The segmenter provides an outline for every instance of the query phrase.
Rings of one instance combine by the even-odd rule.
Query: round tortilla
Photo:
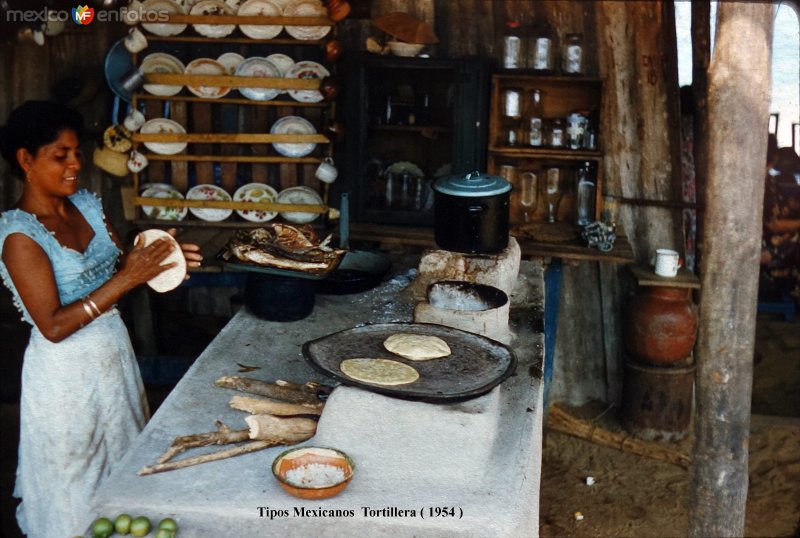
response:
[[[451,350],[447,343],[442,339],[436,336],[410,333],[399,333],[389,336],[383,343],[384,347],[389,351],[410,360],[419,361],[428,360],[445,357],[451,355]]]
[[[144,231],[140,234],[143,246],[147,246],[157,240],[164,238],[170,240],[173,244],[173,248],[169,255],[163,260],[162,265],[167,265],[175,261],[175,266],[165,270],[147,282],[150,287],[157,292],[162,293],[169,291],[176,288],[184,281],[187,271],[186,261],[179,244],[170,234],[165,231],[158,229],[149,229]]]
[[[386,359],[374,358],[352,358],[344,360],[340,363],[340,369],[346,376],[359,381],[381,385],[390,386],[401,385],[415,382],[419,378],[419,374],[415,368],[400,362]]]

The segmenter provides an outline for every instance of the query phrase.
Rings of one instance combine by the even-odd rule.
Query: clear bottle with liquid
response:
[[[510,146],[520,146],[523,142],[521,134],[523,97],[523,91],[519,88],[506,88],[503,93],[503,98],[501,124],[501,131],[504,137],[503,144]]]
[[[524,67],[523,41],[521,35],[521,22],[514,20],[508,20],[506,24],[505,32],[502,38],[502,64],[504,69],[519,69]]]
[[[537,73],[542,74],[551,74],[555,73],[556,65],[556,41],[554,29],[544,17],[533,26],[533,34],[528,51],[528,66]]]
[[[582,168],[578,169],[577,174],[577,183],[576,190],[577,194],[576,207],[577,216],[576,221],[578,225],[584,226],[592,222],[594,219],[596,184],[592,175],[591,168],[591,163],[586,162]]]
[[[544,125],[542,95],[541,89],[533,89],[530,93],[527,105],[524,121],[524,125],[526,136],[526,144],[533,147],[540,147],[544,145]]]

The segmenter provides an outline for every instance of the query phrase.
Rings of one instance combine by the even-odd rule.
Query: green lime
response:
[[[130,531],[132,536],[140,537],[144,536],[148,534],[151,528],[151,523],[149,519],[145,516],[139,516],[132,520],[130,527]]]
[[[132,520],[133,518],[128,514],[122,514],[118,515],[114,522],[114,528],[117,533],[124,535],[130,534]]]
[[[161,528],[162,529],[158,529],[157,534],[156,532],[155,538],[174,538],[175,536],[175,532],[167,529]]]
[[[167,517],[161,520],[158,525],[158,528],[168,530],[172,532],[177,532],[178,528],[177,522],[172,518]]]
[[[112,535],[114,531],[114,525],[110,519],[106,517],[100,517],[93,522],[92,527],[92,531],[94,538],[106,538]]]

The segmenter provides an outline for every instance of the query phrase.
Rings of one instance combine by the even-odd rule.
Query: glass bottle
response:
[[[564,41],[562,53],[562,73],[568,75],[579,75],[583,73],[583,52],[582,35],[577,33],[566,34]]]
[[[577,209],[577,224],[581,226],[585,226],[594,220],[595,188],[595,183],[592,179],[591,174],[591,164],[587,162],[577,171],[577,199],[576,203]]]
[[[522,49],[522,40],[520,36],[521,30],[521,22],[514,20],[510,20],[506,22],[506,30],[503,36],[502,51],[503,51],[502,64],[504,69],[516,69],[524,67],[523,62],[524,57]]]
[[[525,115],[524,125],[527,135],[526,141],[528,145],[535,147],[539,147],[543,145],[544,141],[543,118],[543,107],[541,90],[537,89],[533,89],[530,94]]]
[[[544,18],[534,25],[533,38],[531,42],[529,53],[529,67],[536,72],[542,74],[551,74],[555,72],[555,33],[552,27],[547,20]]]
[[[565,139],[564,134],[564,123],[562,119],[558,118],[551,121],[549,132],[548,145],[555,148],[560,148],[564,146]]]
[[[522,142],[522,138],[520,135],[520,130],[522,115],[522,90],[518,88],[506,88],[503,93],[503,99],[502,108],[503,112],[501,120],[501,130],[504,134],[505,139],[503,142],[509,146],[519,146]]]

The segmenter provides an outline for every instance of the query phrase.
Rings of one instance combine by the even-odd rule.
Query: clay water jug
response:
[[[691,290],[686,288],[654,286],[650,287],[640,286],[628,306],[623,327],[625,346],[630,358],[658,366],[668,366],[686,359],[692,351],[696,338],[698,322],[697,310],[691,299]]]

